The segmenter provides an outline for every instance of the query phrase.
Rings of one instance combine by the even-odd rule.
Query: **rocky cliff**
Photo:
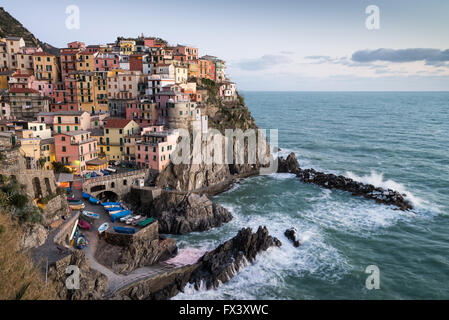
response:
[[[225,283],[228,281],[248,263],[254,262],[257,254],[271,247],[282,246],[281,242],[277,239],[270,236],[266,227],[260,227],[255,234],[250,228],[239,230],[237,236],[227,241],[212,251],[207,253],[195,264],[179,268],[169,273],[158,276],[135,284],[117,293],[112,299],[134,299],[139,300],[148,299],[163,300],[171,298],[184,290],[185,286],[189,283],[198,288],[203,282],[208,289],[215,288],[221,283]]]
[[[57,293],[59,299],[68,300],[100,300],[108,290],[108,280],[106,276],[96,270],[90,268],[90,264],[84,253],[76,249],[72,254],[50,265],[48,271],[48,280],[52,287],[54,287]],[[79,285],[79,289],[67,289],[66,282],[69,275],[65,273],[68,266],[77,266],[80,272]]]
[[[138,201],[134,203],[134,207],[140,213],[156,218],[159,224],[159,232],[171,234],[185,234],[197,231],[205,231],[215,227],[219,227],[232,220],[232,214],[220,205],[211,201],[207,196],[195,194],[178,194],[171,192],[163,192],[160,197],[151,202],[149,206],[142,206]]]
[[[40,46],[44,51],[52,53],[57,54],[59,50],[47,43],[42,42],[38,39],[27,29],[17,20],[13,17],[2,7],[0,7],[0,38],[11,36],[16,37],[20,37],[24,38],[27,46]]]
[[[156,179],[156,185],[166,188],[183,191],[190,191],[204,188],[208,188],[222,184],[222,187],[218,189],[215,193],[225,190],[227,185],[231,183],[234,178],[238,177],[245,177],[258,174],[261,166],[259,158],[255,164],[238,164],[235,160],[236,155],[234,151],[233,160],[231,164],[222,163],[218,164],[193,164],[192,157],[188,164],[172,164],[165,169]],[[225,137],[225,129],[239,129],[244,132],[249,129],[258,129],[254,119],[241,96],[234,102],[223,102],[220,98],[218,92],[218,84],[209,80],[197,80],[198,89],[207,89],[207,97],[206,101],[202,103],[201,108],[202,115],[207,115],[209,128],[218,130]],[[239,141],[236,139],[232,141],[235,151],[240,147]],[[245,148],[244,157],[248,156],[247,148]],[[202,149],[204,150],[206,142],[203,142]],[[267,154],[269,154],[269,148],[267,148]]]

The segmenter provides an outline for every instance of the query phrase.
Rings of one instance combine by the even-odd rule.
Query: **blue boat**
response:
[[[114,226],[113,228],[115,232],[119,233],[128,234],[133,234],[137,231],[136,230],[135,228],[119,227]]]
[[[89,201],[94,204],[99,204],[100,202],[101,201],[95,198],[91,197],[90,196]]]
[[[87,200],[91,197],[90,194],[83,192],[82,195],[83,198]]]
[[[108,206],[119,206],[122,204],[118,202],[103,202],[105,203],[100,204],[105,207]]]
[[[115,222],[121,218],[131,214],[131,211],[130,210],[127,210],[120,212],[113,215],[111,215],[111,222]]]
[[[119,207],[115,207],[105,208],[105,210],[109,212],[114,211],[124,210],[122,209],[124,208],[117,206]]]
[[[71,205],[80,205],[84,203],[80,200],[67,200],[70,206]]]

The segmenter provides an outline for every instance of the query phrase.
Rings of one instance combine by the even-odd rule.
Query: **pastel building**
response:
[[[104,144],[106,149],[105,151],[106,157],[108,161],[124,161],[124,155],[125,139],[130,136],[140,133],[140,127],[135,121],[127,119],[117,118],[109,118],[106,123],[104,127]]]
[[[219,94],[223,101],[227,102],[231,102],[236,100],[237,99],[236,86],[234,82],[229,81],[225,81],[220,84],[219,89]]]
[[[43,112],[38,114],[37,117],[39,122],[47,124],[51,128],[52,128],[54,133],[63,133],[89,130],[91,125],[91,115],[84,111],[63,111],[59,112]]]
[[[83,174],[87,171],[87,167],[90,161],[92,161],[98,158],[97,147],[97,140],[91,136],[90,131],[78,131],[74,132],[68,132],[55,135],[54,139],[55,141],[55,158],[57,162],[60,162],[71,168],[75,174]]]
[[[41,95],[39,91],[33,89],[27,88],[14,88],[10,90],[10,108],[11,116],[17,118],[15,119],[29,120],[33,121],[36,117],[38,113],[43,112],[49,112],[49,98]]]
[[[136,163],[139,168],[151,168],[151,169],[159,172],[164,170],[171,162],[171,155],[175,149],[179,134],[176,130],[170,131],[164,130],[163,126],[152,126],[143,129],[145,130],[141,134],[141,140],[136,142]]]
[[[34,74],[37,80],[45,80],[50,83],[54,83],[58,81],[59,77],[59,65],[58,60],[56,56],[52,54],[44,52],[38,52],[34,54],[33,53]]]
[[[128,103],[126,110],[126,119],[133,120],[139,124],[142,127],[153,125],[157,122],[157,114],[156,103],[152,102],[146,98],[141,100],[134,100]]]

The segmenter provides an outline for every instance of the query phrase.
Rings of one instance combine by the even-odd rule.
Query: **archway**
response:
[[[34,190],[35,198],[41,198],[42,196],[42,191],[39,178],[37,177],[36,177],[32,179],[33,188]]]
[[[47,194],[50,195],[52,194],[52,192],[51,186],[49,178],[44,178],[45,186],[46,184]]]
[[[97,198],[103,202],[114,202],[118,201],[120,197],[115,192],[109,191],[105,191],[98,194]]]

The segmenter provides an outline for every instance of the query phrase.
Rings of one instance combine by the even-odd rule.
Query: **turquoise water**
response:
[[[313,185],[305,185],[292,175],[281,174],[247,179],[229,191],[216,197],[217,201],[233,212],[234,220],[221,228],[177,238],[181,247],[211,248],[234,236],[241,227],[266,225],[271,233],[283,242],[282,248],[270,249],[258,257],[255,264],[247,267],[226,284],[212,291],[195,291],[189,288],[175,299],[449,299],[449,93],[296,93],[244,92],[246,102],[260,128],[279,128],[279,145],[285,155],[292,151],[297,154],[301,167],[311,167],[323,171],[347,175],[361,181],[405,192],[417,208],[412,212],[404,212],[338,191],[325,190]],[[380,271],[380,290],[367,290],[365,268],[370,265],[377,265]],[[295,249],[282,233],[293,225],[298,229],[303,245]]]

